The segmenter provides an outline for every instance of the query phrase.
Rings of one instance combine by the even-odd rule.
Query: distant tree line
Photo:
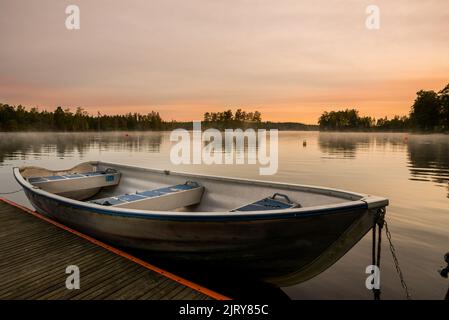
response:
[[[234,128],[247,128],[251,127],[256,128],[262,123],[262,116],[259,111],[249,112],[244,111],[241,109],[237,109],[234,114],[231,109],[221,112],[208,112],[204,113],[203,126],[207,127],[211,127],[219,129]]]
[[[177,128],[192,129],[192,121],[188,122],[166,121],[162,120],[158,112],[152,111],[144,115],[137,113],[130,113],[122,115],[103,115],[99,113],[94,116],[89,114],[81,107],[76,108],[74,112],[67,108],[58,107],[52,112],[35,108],[27,109],[21,105],[15,106],[0,103],[0,131],[67,131],[71,132],[82,131],[117,131],[124,130],[129,131],[140,130],[144,131],[149,130],[159,131],[168,130],[172,130]],[[286,130],[316,130],[317,126],[291,122],[287,123],[266,122],[262,122],[262,116],[259,111],[247,112],[238,108],[234,114],[231,110],[220,112],[204,113],[203,128],[213,127],[221,130],[229,128],[260,128]]]
[[[262,115],[260,111],[248,112],[241,110],[243,109],[238,109],[234,112],[229,109],[222,112],[205,112],[202,125],[203,128],[216,128],[222,130],[240,128],[245,129],[249,128],[256,129],[264,129],[271,130],[269,129],[286,130],[316,130],[319,128],[315,125],[308,125],[296,122],[280,122],[262,121]]]
[[[102,130],[106,131],[117,130],[159,130],[163,129],[164,125],[159,113],[152,111],[146,115],[142,115],[137,113],[130,113],[123,115],[102,115],[99,113],[95,116],[89,115],[86,111],[79,107],[75,112],[71,112],[70,109],[62,109],[62,107],[58,107],[52,112],[35,108],[28,110],[21,105],[15,107],[7,104],[0,104],[0,131],[87,131]]]
[[[354,130],[367,131],[371,130],[386,131],[412,131],[435,132],[449,132],[449,83],[445,88],[438,92],[432,91],[419,91],[410,111],[409,116],[395,116],[391,119],[385,118],[376,119],[368,116],[361,117],[356,109],[347,109],[338,111],[324,112],[320,117],[318,121],[320,130],[339,130],[343,131]]]
[[[359,116],[359,112],[354,109],[346,109],[346,110],[326,112],[323,113],[319,119],[318,124],[319,122],[320,129],[329,130],[363,129],[368,129],[372,127],[375,120],[370,117],[363,117]]]
[[[0,103],[0,131],[105,131],[128,130],[170,130],[178,128],[192,129],[191,122],[163,121],[158,112],[152,111],[148,114],[130,113],[122,115],[103,115],[99,113],[95,116],[88,114],[83,108],[79,107],[73,112],[69,109],[58,107],[52,112],[35,108],[27,109],[21,105],[15,106]],[[323,112],[318,121],[320,131],[321,130],[401,131],[415,130],[429,132],[449,132],[449,84],[439,92],[431,91],[419,91],[408,116],[396,116],[391,119],[385,118],[376,119],[368,116],[360,116],[356,109],[348,109],[337,111]],[[205,112],[204,117],[203,128],[211,127],[219,129],[236,128],[258,128],[288,130],[315,130],[317,126],[291,122],[262,122],[262,115],[259,111],[249,112],[238,109],[234,112],[229,109],[222,112]]]

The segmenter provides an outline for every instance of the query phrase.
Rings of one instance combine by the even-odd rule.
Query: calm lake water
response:
[[[449,135],[415,135],[400,133],[330,133],[308,132],[279,132],[279,169],[277,174],[272,176],[259,176],[258,165],[207,165],[175,166],[170,163],[169,154],[171,146],[168,133],[119,132],[115,133],[0,133],[0,193],[19,189],[12,175],[12,166],[33,165],[64,169],[83,161],[100,160],[148,167],[227,176],[326,186],[387,197],[391,200],[387,212],[387,218],[403,272],[413,298],[420,299],[442,299],[448,289],[449,281],[440,277],[438,270],[443,264],[443,255],[449,251]],[[318,276],[304,283],[281,289],[292,299],[371,299],[373,294],[365,288],[365,267],[371,263],[371,235],[369,234],[332,267]],[[385,235],[383,239],[381,270],[382,297],[386,299],[401,299],[405,297],[395,270]],[[30,206],[22,192],[5,197],[15,201]]]

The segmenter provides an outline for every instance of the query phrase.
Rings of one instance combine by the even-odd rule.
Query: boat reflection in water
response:
[[[319,230],[312,229],[305,231],[305,238],[315,232],[329,235],[327,240],[315,246],[313,240],[303,242],[303,246],[314,246],[309,255],[317,254],[317,258],[311,262],[306,261],[302,264],[298,264],[297,270],[289,270],[284,273],[278,271],[285,270],[283,261],[279,259],[274,261],[261,259],[258,263],[268,265],[276,271],[276,277],[267,279],[260,272],[262,268],[254,266],[252,270],[248,270],[249,266],[246,262],[243,253],[241,260],[237,262],[219,257],[215,260],[195,261],[173,259],[170,254],[162,255],[140,250],[133,250],[132,254],[163,268],[174,272],[184,277],[235,299],[243,299],[250,298],[254,299],[287,300],[291,298],[280,288],[290,286],[304,282],[318,275],[328,269],[349,251],[365,234],[371,230],[373,223],[372,217],[361,220],[353,224],[348,230],[338,237],[332,238],[331,234],[335,234],[338,228],[331,228]],[[287,254],[297,257],[302,256],[303,252],[299,248]],[[128,251],[129,248],[122,248]],[[318,250],[322,250],[321,255]],[[370,251],[365,254],[370,255]]]

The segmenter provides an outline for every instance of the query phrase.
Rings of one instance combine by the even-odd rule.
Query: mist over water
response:
[[[259,176],[259,165],[171,165],[169,156],[171,145],[168,132],[112,132],[108,133],[0,133],[0,193],[20,189],[12,175],[12,166],[34,165],[58,169],[68,168],[84,161],[95,160],[124,163],[138,166],[244,178],[325,186],[388,197],[391,205],[387,208],[387,218],[404,275],[413,297],[424,299],[442,299],[447,291],[449,282],[439,276],[437,271],[443,264],[443,254],[449,251],[449,137],[445,135],[413,135],[405,133],[347,133],[279,132],[279,170],[275,176]],[[317,298],[342,299],[369,299],[373,296],[365,287],[365,267],[371,263],[371,235],[369,234],[336,264],[318,276],[304,283],[282,289],[293,299]],[[403,299],[404,295],[389,252],[386,237],[383,237],[381,272],[382,298]],[[30,206],[23,193],[5,196],[22,204]],[[246,150],[235,150],[242,153]]]

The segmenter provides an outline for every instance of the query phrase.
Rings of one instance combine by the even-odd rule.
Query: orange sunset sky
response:
[[[81,1],[45,0],[0,0],[0,103],[17,104],[53,109],[58,105],[74,108],[80,106],[93,114],[159,111],[165,120],[186,120],[201,119],[204,112],[238,108],[261,111],[264,120],[315,123],[323,111],[351,107],[357,107],[362,114],[377,117],[407,114],[417,91],[421,89],[439,90],[449,83],[449,0],[379,0],[375,1],[353,0],[304,1],[300,0],[244,0],[234,1],[200,0],[181,1],[167,0],[143,1],[85,0]],[[70,4],[78,5],[81,12],[81,30],[70,31],[65,28],[65,7]],[[366,7],[372,3],[380,7],[380,30],[369,30],[365,27]]]

